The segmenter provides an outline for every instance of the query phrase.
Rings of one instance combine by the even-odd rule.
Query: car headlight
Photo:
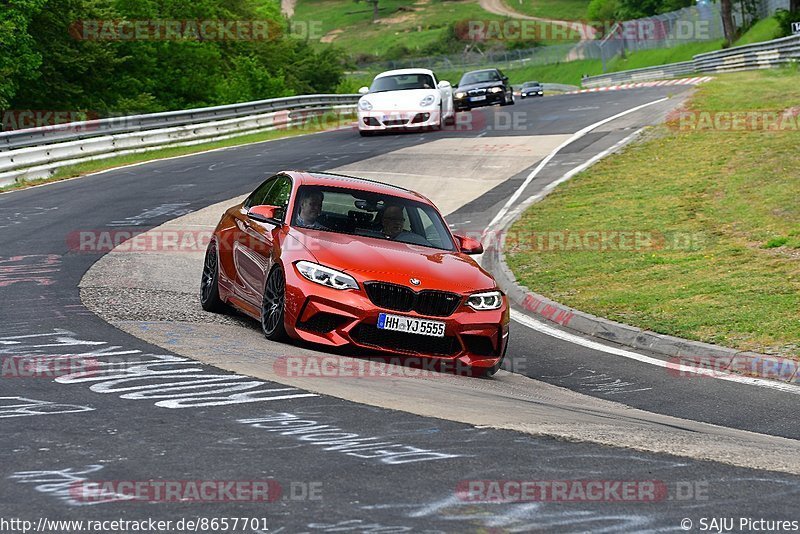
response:
[[[361,99],[358,104],[359,108],[360,109],[364,111],[369,111],[373,109],[372,105],[369,101],[365,99]]]
[[[435,96],[433,95],[428,95],[423,98],[420,102],[420,106],[426,107],[432,105],[435,101]]]
[[[494,93],[502,92],[504,88],[500,87],[493,87],[489,89],[489,92]]]
[[[358,284],[354,278],[340,271],[314,263],[306,261],[300,261],[295,264],[300,274],[310,281],[336,289],[358,289]]]
[[[456,92],[455,94],[455,98],[458,99],[464,98],[466,95],[466,93],[464,92]]]
[[[499,291],[492,291],[488,292],[480,293],[469,296],[466,303],[469,306],[475,310],[479,311],[499,309],[502,305],[503,301],[502,293]]]

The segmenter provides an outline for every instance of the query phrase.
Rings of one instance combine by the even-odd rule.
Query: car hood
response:
[[[493,81],[491,82],[483,82],[472,84],[463,85],[459,85],[456,91],[465,92],[476,89],[487,89],[493,87],[503,87],[503,83],[498,81]]]
[[[463,293],[496,288],[496,283],[491,275],[486,272],[471,257],[459,252],[451,252],[393,241],[306,229],[293,228],[291,232],[297,234],[297,238],[302,241],[319,263],[349,273],[362,281],[376,280],[411,286],[410,278],[419,279],[421,283],[415,290],[433,289]]]
[[[435,89],[415,89],[413,90],[385,91],[385,92],[370,93],[361,97],[361,99],[367,99],[373,106],[373,110],[388,111],[392,111],[417,110],[422,109],[420,102],[425,96],[432,95],[438,99],[439,91]],[[425,109],[432,108],[435,106],[431,105],[425,107]]]

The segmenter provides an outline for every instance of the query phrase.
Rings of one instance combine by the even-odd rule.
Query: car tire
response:
[[[442,130],[445,124],[445,122],[443,112],[443,107],[440,103],[439,112],[439,117],[438,124],[432,126],[432,130],[437,131],[438,131]]]
[[[211,242],[206,251],[201,281],[201,290],[200,299],[202,308],[206,311],[216,313],[222,313],[226,311],[226,304],[220,299],[219,292],[219,268],[218,255],[215,243]]]
[[[444,124],[450,126],[455,125],[456,121],[456,111],[454,107],[453,110],[453,114],[446,118]]]
[[[275,341],[281,341],[288,338],[286,331],[284,322],[285,318],[285,277],[283,269],[276,265],[268,275],[262,300],[261,313],[261,324],[264,335],[269,339]]]
[[[502,103],[501,104],[502,106],[506,106],[513,105],[514,103],[513,94],[510,99],[508,97],[504,95],[504,98]]]

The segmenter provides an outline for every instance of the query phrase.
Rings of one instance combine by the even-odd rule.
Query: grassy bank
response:
[[[800,99],[800,73],[795,69],[729,74],[699,88],[688,109],[699,114],[694,122],[687,116],[656,129],[650,139],[607,159],[563,185],[542,202],[530,208],[513,227],[507,252],[509,265],[523,284],[560,302],[588,312],[658,332],[746,350],[800,356],[800,166],[800,119],[785,120],[780,131],[746,130],[726,131],[726,122],[712,123],[720,112],[781,112]],[[579,240],[599,231],[630,231],[651,237],[654,244],[610,242],[609,251],[591,251],[591,242]]]
[[[16,183],[0,188],[0,192],[4,192],[75,177],[127,165],[160,159],[196,153],[204,151],[252,143],[272,140],[318,132],[344,126],[355,119],[355,115],[340,115],[329,113],[321,117],[309,117],[308,121],[304,124],[289,128],[245,135],[229,139],[189,146],[165,148],[142,153],[117,156],[100,160],[96,160],[59,168],[52,177]]]
[[[402,46],[419,56],[422,49],[444,37],[447,25],[461,21],[496,21],[509,20],[505,17],[484,11],[476,0],[379,0],[379,21],[372,23],[372,6],[366,2],[357,3],[350,0],[300,0],[296,6],[293,22],[300,24],[299,28],[309,27],[311,41],[317,46],[325,46],[325,41],[342,48],[349,56],[370,55],[387,56],[386,59],[401,59],[392,55],[392,50]],[[570,41],[541,39],[540,44],[561,44],[579,40],[579,35],[575,34]],[[562,0],[551,0],[554,5]]]
[[[587,20],[587,8],[589,3],[585,0],[504,0],[507,6],[517,12],[536,17],[559,20]]]

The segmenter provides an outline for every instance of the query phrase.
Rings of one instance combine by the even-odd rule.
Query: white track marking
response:
[[[660,99],[635,107],[590,125],[578,131],[560,145],[541,161],[533,171],[528,176],[520,186],[492,220],[484,233],[486,233],[504,217],[514,203],[518,200],[522,193],[545,166],[564,148],[570,144],[581,138],[593,130],[609,122],[652,105],[666,101],[669,98],[665,97]]]
[[[776,390],[786,393],[800,395],[800,386],[758,378],[754,378],[740,375],[724,373],[711,369],[699,368],[695,366],[688,366],[648,356],[627,350],[609,346],[555,328],[535,320],[520,312],[512,309],[511,318],[522,325],[544,334],[575,344],[595,350],[623,357],[670,370],[677,373],[688,373],[744,384],[752,385]]]

